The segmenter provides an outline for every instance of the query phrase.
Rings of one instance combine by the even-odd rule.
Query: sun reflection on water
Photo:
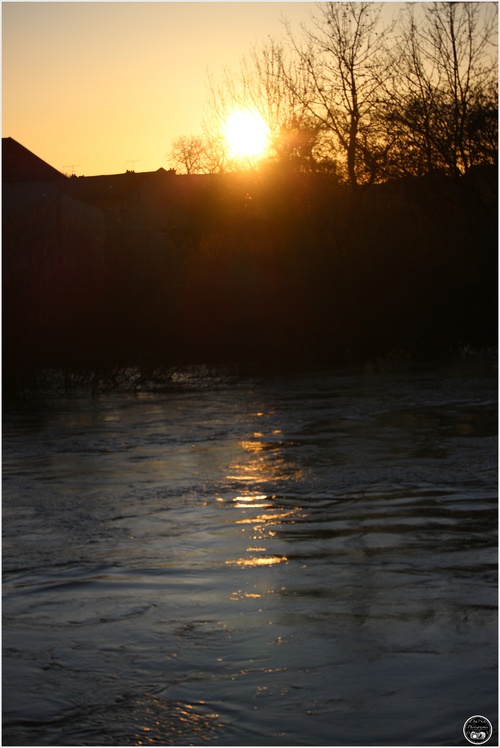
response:
[[[233,499],[234,507],[242,511],[242,515],[234,520],[235,525],[241,527],[242,533],[250,530],[251,534],[249,538],[253,541],[245,548],[248,555],[235,559],[226,560],[225,564],[244,567],[274,566],[274,565],[287,562],[288,558],[285,554],[273,553],[271,549],[267,547],[266,541],[273,540],[276,536],[276,527],[284,522],[294,523],[300,507],[289,509],[274,506],[274,511],[268,511],[273,508],[273,500],[262,501],[263,497],[261,494],[250,494],[246,496],[239,496]],[[247,516],[253,508],[257,511],[251,516]]]
[[[246,438],[239,441],[239,446],[241,450],[241,456],[231,464],[230,471],[227,476],[228,480],[236,481],[244,485],[251,483],[255,485],[262,485],[267,482],[274,481],[281,483],[301,479],[302,471],[291,458],[287,448],[291,444],[280,439],[281,429],[274,429],[266,436],[263,431],[255,431]]]
[[[231,565],[235,565],[243,567],[270,566],[284,562],[287,562],[288,560],[286,556],[273,556],[271,557],[253,557],[248,559],[244,558],[233,560],[226,561],[226,564]]]
[[[241,452],[239,457],[231,463],[227,481],[240,484],[242,490],[230,500],[232,506],[239,514],[231,520],[236,526],[241,528],[242,538],[248,538],[244,554],[225,560],[225,564],[242,568],[271,567],[288,562],[288,556],[276,545],[277,532],[280,524],[294,524],[297,518],[305,516],[301,506],[284,506],[275,492],[265,493],[262,489],[272,484],[273,488],[300,478],[303,471],[286,454],[286,444],[278,439],[281,435],[281,429],[273,429],[267,437],[263,431],[254,431],[246,438],[239,441]],[[242,597],[260,597],[260,592],[245,593]],[[258,416],[265,415],[258,411]]]
[[[135,730],[133,735],[134,745],[164,745],[193,744],[198,741],[206,741],[209,736],[214,737],[223,726],[218,714],[211,711],[205,701],[199,701],[192,704],[184,702],[172,701],[147,693],[142,696],[136,696],[129,702],[125,702],[127,708],[128,718],[134,724]]]
[[[261,508],[270,507],[271,503],[266,499],[268,499],[267,495],[263,494],[259,494],[255,495],[250,494],[243,496],[238,496],[233,499],[234,504],[238,508]]]

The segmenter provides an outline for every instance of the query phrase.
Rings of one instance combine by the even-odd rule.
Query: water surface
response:
[[[289,376],[225,378],[205,373],[177,377],[165,391],[79,393],[31,398],[3,410],[3,543],[4,745],[465,745],[461,726],[470,715],[483,714],[497,727],[496,586],[497,377],[490,359],[473,359],[437,365],[398,364]]]

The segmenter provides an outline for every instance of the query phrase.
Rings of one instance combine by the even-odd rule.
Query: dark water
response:
[[[4,408],[3,447],[3,543],[4,745],[466,745],[461,729],[468,716],[483,714],[497,727],[497,512],[497,372],[491,359],[473,359],[438,365],[393,365],[298,376],[225,380],[206,375],[180,377],[169,391],[47,397]]]

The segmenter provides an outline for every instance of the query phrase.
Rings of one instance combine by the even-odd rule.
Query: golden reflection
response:
[[[268,497],[264,494],[259,494],[255,495],[238,496],[233,499],[233,501],[238,508],[251,508],[255,507],[260,508],[270,507],[271,503],[265,499]]]
[[[240,457],[231,464],[227,478],[233,481],[237,481],[245,485],[249,483],[260,484],[270,480],[284,482],[302,478],[302,471],[291,458],[289,447],[294,445],[280,439],[282,435],[281,429],[274,429],[267,434],[260,430],[255,430],[239,442],[241,452]]]
[[[244,449],[250,452],[260,452],[272,450],[277,450],[281,449],[283,445],[279,442],[273,443],[268,443],[261,441],[248,440],[244,440],[239,443]],[[254,439],[258,439],[264,436],[259,432],[255,432],[253,435]]]
[[[216,734],[223,726],[217,713],[209,711],[204,701],[199,701],[194,704],[172,701],[146,693],[142,696],[136,697],[128,706],[128,714],[135,724],[135,731],[133,735],[135,745],[164,745],[166,740],[169,744],[189,744],[214,738]]]
[[[244,592],[241,590],[237,590],[232,592],[230,598],[232,600],[254,599],[261,598],[263,594],[257,593]]]
[[[264,484],[279,485],[302,477],[302,471],[290,457],[286,442],[281,440],[281,429],[275,429],[266,435],[261,431],[253,431],[244,439],[239,442],[241,452],[237,459],[231,464],[227,480],[241,484],[241,490],[232,500],[232,505],[238,513],[233,520],[236,525],[241,527],[242,539],[246,539],[245,554],[237,554],[224,563],[241,568],[270,567],[289,562],[287,556],[280,552],[282,548],[277,546],[277,538],[279,526],[284,524],[291,525],[298,519],[306,516],[301,507],[290,505],[284,506],[275,495],[264,493]],[[258,593],[237,593],[231,599],[242,599],[246,597],[261,597],[262,591]],[[267,547],[269,540],[274,547]],[[264,415],[260,412],[252,415]]]
[[[285,510],[277,511],[273,513],[264,513],[252,518],[244,517],[236,520],[236,524],[250,524],[254,525],[256,530],[261,529],[261,525],[272,524],[281,524],[283,520],[292,517],[304,517],[308,515],[304,514],[298,514],[297,510],[302,509],[298,506],[297,509]],[[288,524],[294,524],[295,520],[289,520]]]
[[[262,557],[242,558],[237,560],[231,561],[232,560],[224,562],[229,565],[235,565],[243,567],[270,566],[288,561],[288,558],[285,556],[274,556],[270,557]]]

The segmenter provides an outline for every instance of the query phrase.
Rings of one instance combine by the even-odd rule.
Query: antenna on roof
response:
[[[127,171],[135,171],[135,163],[139,160],[137,159],[134,160],[128,160],[125,162],[127,166],[127,164],[131,164],[132,168],[131,169],[127,169]]]
[[[75,172],[75,168],[79,166],[81,166],[81,164],[72,164],[70,165],[63,165],[63,169],[69,168],[70,170],[71,168],[71,176],[76,176]]]

